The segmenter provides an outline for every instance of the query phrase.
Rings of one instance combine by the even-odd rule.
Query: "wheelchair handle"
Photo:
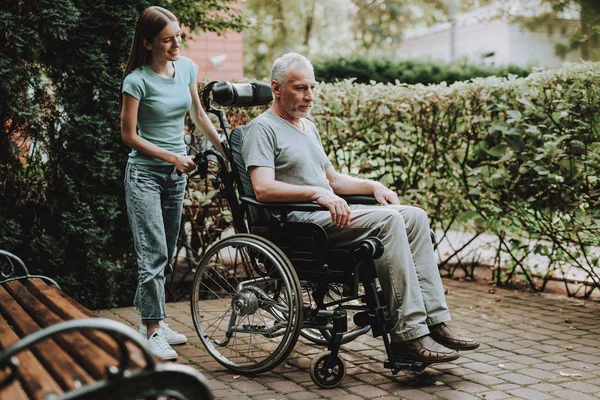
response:
[[[362,259],[371,258],[374,260],[379,258],[383,255],[384,247],[383,242],[379,238],[373,237],[368,237],[360,242],[359,247],[354,251],[354,255],[355,259]]]
[[[202,161],[204,157],[204,155],[202,152],[198,152],[193,158],[194,163],[198,166]],[[182,175],[182,172],[178,170],[177,171],[177,175],[180,176]]]

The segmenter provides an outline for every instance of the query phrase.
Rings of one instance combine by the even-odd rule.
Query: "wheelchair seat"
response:
[[[325,229],[316,224],[289,221],[289,213],[299,211],[322,211],[327,209],[315,203],[261,203],[255,199],[251,182],[241,155],[241,148],[246,127],[238,127],[230,133],[223,111],[213,107],[211,96],[230,105],[236,101],[246,106],[254,104],[247,96],[265,95],[266,87],[239,87],[212,82],[205,89],[202,100],[207,111],[218,116],[226,137],[225,146],[229,164],[214,150],[210,154],[220,160],[218,176],[231,207],[236,234],[220,240],[207,249],[196,269],[190,301],[195,328],[205,348],[220,364],[237,373],[254,374],[270,371],[288,357],[300,335],[317,344],[327,346],[324,352],[315,357],[309,371],[313,382],[324,388],[337,387],[344,377],[346,369],[344,361],[339,355],[341,345],[371,331],[374,337],[381,337],[388,357],[384,365],[395,374],[402,369],[422,370],[428,365],[423,362],[393,359],[388,335],[391,323],[386,303],[376,285],[377,275],[374,262],[383,252],[383,243],[371,236],[352,248],[331,247]],[[348,203],[378,204],[372,196],[347,196]],[[348,314],[354,314],[354,327],[348,330]],[[232,100],[235,91],[238,100]]]

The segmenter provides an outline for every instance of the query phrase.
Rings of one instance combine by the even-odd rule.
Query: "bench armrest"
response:
[[[24,280],[34,278],[40,278],[50,283],[60,289],[60,287],[56,281],[48,277],[40,275],[31,275],[28,270],[24,262],[14,254],[4,250],[0,249],[0,284],[12,281]],[[18,271],[22,269],[22,272]]]
[[[0,281],[4,281],[5,279],[9,279],[24,273],[25,277],[29,275],[29,272],[23,261],[13,253],[0,249]],[[19,269],[23,271],[21,273]]]
[[[156,367],[156,360],[143,341],[143,338],[133,329],[121,323],[109,319],[101,318],[86,318],[84,319],[78,319],[62,322],[45,328],[29,335],[23,338],[11,346],[0,351],[0,368],[9,368],[14,372],[18,372],[18,365],[14,365],[12,357],[21,352],[29,349],[34,345],[46,339],[60,334],[74,331],[91,330],[98,330],[106,333],[113,337],[119,346],[120,354],[120,364],[118,370],[113,370],[112,373],[117,374],[123,374],[129,365],[129,351],[125,345],[125,340],[133,342],[142,352],[144,356],[146,364],[146,368],[153,369]],[[0,388],[3,387],[5,382],[0,382]],[[15,378],[13,373],[10,378]]]
[[[247,204],[268,209],[273,209],[290,212],[291,211],[326,211],[328,209],[314,202],[296,202],[292,203],[276,202],[261,202],[252,196],[241,196],[240,199]],[[348,204],[354,204],[375,205],[379,204],[375,197],[370,195],[343,195],[345,196],[339,196],[346,200]]]
[[[106,366],[107,379],[86,385],[67,393],[62,397],[70,399],[106,399],[108,393],[112,394],[119,393],[116,397],[130,399],[152,397],[156,395],[177,393],[186,394],[176,398],[189,399],[195,398],[208,399],[213,399],[205,376],[188,366],[158,364],[155,358],[147,347],[143,337],[130,327],[116,321],[104,318],[87,318],[66,321],[42,329],[23,338],[11,346],[0,351],[0,369],[9,369],[10,373],[0,383],[0,391],[19,377],[19,361],[15,356],[23,351],[29,350],[35,344],[57,335],[69,332],[87,330],[98,330],[106,333],[114,339],[119,348],[119,366]],[[141,369],[132,371],[128,370],[130,359],[130,353],[125,342],[131,342],[139,348],[144,356],[145,366]],[[160,374],[171,375],[177,378],[170,381],[173,387],[168,386],[169,380],[161,379]],[[176,387],[178,382],[182,387]],[[200,396],[195,397],[193,393]]]

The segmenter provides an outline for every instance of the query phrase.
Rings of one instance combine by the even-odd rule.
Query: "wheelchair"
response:
[[[267,372],[282,363],[293,349],[300,335],[316,344],[325,346],[325,350],[313,359],[309,372],[314,383],[323,388],[334,388],[342,382],[347,368],[339,354],[341,346],[370,331],[374,337],[381,337],[387,354],[384,366],[396,375],[400,370],[423,371],[429,364],[418,361],[393,358],[388,332],[391,328],[391,319],[381,292],[377,290],[374,260],[383,254],[383,243],[375,237],[367,238],[354,248],[330,248],[325,230],[317,224],[292,222],[288,220],[289,212],[327,210],[316,203],[260,203],[253,197],[250,180],[240,153],[241,139],[245,127],[238,127],[231,132],[224,110],[215,106],[238,106],[249,107],[269,104],[272,99],[270,85],[263,83],[232,84],[222,81],[208,83],[201,98],[206,111],[217,116],[225,138],[224,146],[228,164],[216,150],[208,150],[195,155],[199,173],[211,174],[214,186],[219,187],[230,206],[235,234],[218,241],[208,248],[196,267],[190,299],[193,322],[199,338],[210,355],[224,367],[236,373],[249,375]],[[373,196],[346,196],[348,204],[378,204]]]

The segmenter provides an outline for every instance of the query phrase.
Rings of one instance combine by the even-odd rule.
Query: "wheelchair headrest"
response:
[[[264,82],[242,83],[233,84],[226,81],[219,81],[214,84],[211,91],[214,102],[222,106],[228,106],[247,107],[265,105],[270,103],[273,99],[271,88],[269,84]]]

